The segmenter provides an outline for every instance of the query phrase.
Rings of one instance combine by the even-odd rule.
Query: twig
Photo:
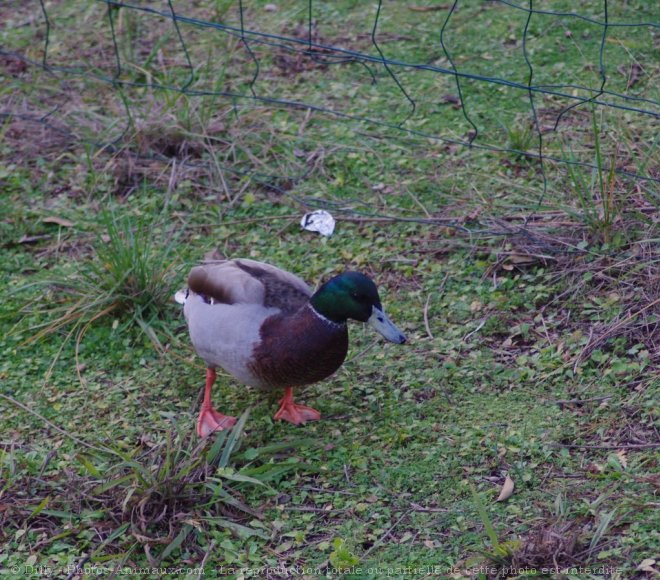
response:
[[[301,488],[306,490],[319,492],[333,494],[338,494],[354,496],[359,495],[355,493],[342,490],[326,489],[315,487],[309,486],[305,486]]]
[[[481,320],[478,325],[475,329],[464,336],[462,340],[465,342],[473,335],[477,333],[485,324],[487,320],[487,317]]]
[[[265,216],[239,219],[223,222],[223,225],[233,225],[247,223],[255,223],[267,221],[290,220],[299,218],[301,216],[298,214],[285,214],[287,215]],[[204,228],[209,227],[205,224],[199,225],[188,225],[188,227],[193,228]]]
[[[305,506],[289,506],[285,507],[286,511],[314,512],[315,513],[324,513],[328,514],[333,513],[343,513],[349,510],[348,508],[344,509],[332,509],[320,508]]]
[[[618,444],[597,444],[593,445],[587,444],[550,444],[549,447],[556,447],[580,449],[643,449],[656,448],[660,447],[660,442],[654,443],[635,444],[628,444],[624,445]]]
[[[573,367],[573,375],[577,374],[577,368],[582,360],[583,356],[588,349],[592,339],[593,335],[593,326],[589,330],[589,337],[585,345],[580,353],[576,358]]]
[[[376,548],[380,546],[385,540],[393,531],[400,522],[406,517],[407,513],[403,513],[399,518],[384,534],[384,535],[375,542],[368,550],[366,550],[362,557],[364,559]]]
[[[457,223],[455,218],[420,218],[397,216],[358,216],[340,215],[334,217],[338,221],[347,221],[357,223],[378,223],[401,222],[423,223],[443,225],[447,227],[455,227],[458,229],[466,229],[462,226],[453,224]]]
[[[349,484],[351,483],[350,476],[348,471],[348,467],[345,463],[343,466],[344,473],[346,480]]]
[[[551,255],[536,253],[531,252],[533,251],[520,250],[522,251],[498,251],[498,257],[503,256],[503,257],[512,256],[521,256],[540,259],[543,260],[553,260],[557,261],[556,257]]]
[[[43,475],[48,465],[49,464],[53,457],[57,455],[57,450],[53,449],[51,449],[47,454],[40,468],[38,475],[37,474],[37,479],[40,479]]]
[[[649,304],[633,313],[630,314],[609,328],[600,336],[591,343],[591,333],[589,340],[576,359],[574,366],[574,372],[576,372],[577,367],[587,352],[591,352],[594,348],[615,334],[619,329],[627,324],[642,313],[652,308],[660,303],[660,297]]]
[[[552,343],[545,320],[545,319],[542,312],[541,311],[540,315],[545,335],[548,342],[550,344]]]
[[[438,293],[439,297],[443,295],[444,293],[444,289],[448,279],[449,279],[449,275],[448,271],[445,275],[445,276],[438,289]]]
[[[82,571],[82,568],[86,562],[90,559],[91,554],[87,554],[76,564],[75,565],[73,570],[66,578],[66,580],[72,580],[78,573]]]
[[[0,393],[0,397],[1,397],[20,408],[38,418],[52,428],[81,445],[87,448],[115,455],[123,459],[117,452],[109,448],[96,446],[85,441],[67,432],[50,421],[40,414],[10,396]]]
[[[431,296],[431,293],[428,294],[423,313],[424,317],[424,322],[427,334],[431,339],[435,339],[431,331],[429,322],[428,317],[428,308]],[[444,278],[441,283],[438,289],[438,300],[444,293],[444,289],[447,281],[449,277],[449,273],[446,273]]]
[[[553,467],[552,464],[541,482],[540,486],[539,484],[539,489],[543,489],[546,482],[548,478],[549,478],[553,471]]]
[[[441,508],[433,508],[425,507],[411,501],[411,506],[413,511],[418,512],[428,513],[449,512],[449,509]]]
[[[560,406],[570,404],[580,404],[593,402],[597,402],[613,398],[613,394],[608,396],[604,396],[585,399],[578,399],[558,400],[554,400],[548,402],[551,404],[556,404]]]
[[[209,546],[204,555],[199,567],[202,570],[204,570],[205,565],[216,544],[216,540],[212,540]]]
[[[375,345],[379,343],[379,339],[375,339],[374,341],[361,351],[346,361],[343,366],[345,367],[347,364],[353,362],[361,357],[374,347]]]
[[[431,340],[435,339],[431,331],[428,318],[428,312],[429,302],[432,295],[429,293],[426,300],[423,312],[423,316],[425,328],[428,336]]]

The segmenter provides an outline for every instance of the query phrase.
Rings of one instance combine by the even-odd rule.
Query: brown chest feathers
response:
[[[261,328],[261,341],[254,351],[250,370],[268,385],[275,388],[302,386],[320,381],[333,374],[344,362],[348,348],[348,334],[346,324],[336,324],[321,318],[307,304],[292,316],[275,315],[266,320]]]

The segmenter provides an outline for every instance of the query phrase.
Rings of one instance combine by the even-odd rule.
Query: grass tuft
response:
[[[574,198],[578,200],[581,211],[575,215],[586,225],[592,240],[609,245],[615,237],[615,226],[621,223],[624,205],[622,201],[622,196],[615,171],[616,167],[616,155],[611,155],[607,163],[601,147],[601,129],[598,124],[595,111],[592,110],[591,126],[594,145],[594,168],[587,174],[586,170],[578,165],[568,164],[569,186]]]
[[[129,449],[107,447],[82,450],[70,459],[67,482],[60,481],[55,495],[51,486],[43,481],[32,486],[28,502],[18,491],[25,482],[16,481],[0,495],[6,508],[0,515],[1,525],[20,528],[26,525],[38,526],[45,530],[53,530],[66,523],[80,539],[88,537],[84,530],[94,530],[93,541],[81,540],[88,545],[88,557],[93,561],[105,550],[131,553],[141,548],[151,566],[157,566],[169,557],[185,550],[204,553],[201,547],[210,543],[209,530],[217,528],[227,529],[244,537],[268,538],[260,513],[246,503],[240,490],[248,485],[266,485],[256,476],[243,475],[243,469],[233,469],[248,414],[248,410],[243,413],[228,438],[226,431],[218,433],[212,445],[198,439],[192,432],[182,433],[177,428],[169,429],[161,441],[144,440],[139,446]],[[114,523],[99,530],[98,520],[101,514]]]
[[[46,299],[39,302],[48,305],[39,313],[49,320],[31,328],[37,331],[30,340],[35,340],[67,327],[71,329],[69,335],[76,334],[78,342],[92,323],[110,314],[131,321],[143,330],[157,344],[151,323],[161,315],[173,294],[173,283],[176,272],[177,260],[174,253],[175,240],[171,239],[163,245],[157,243],[146,223],[135,224],[129,219],[119,219],[107,214],[101,221],[103,228],[98,242],[94,247],[94,259],[80,263],[77,270],[41,279],[37,284],[48,289]],[[31,305],[25,311],[31,313]]]
[[[538,138],[535,132],[533,124],[528,120],[521,119],[509,126],[502,124],[503,129],[506,133],[507,145],[510,149],[521,152],[515,155],[520,158],[525,158],[524,154],[532,148]]]
[[[93,289],[97,288],[105,303],[113,304],[113,310],[121,314],[142,318],[158,314],[171,299],[176,262],[173,252],[174,246],[173,240],[161,247],[155,243],[146,225],[139,225],[135,229],[128,220],[118,220],[109,217],[105,222],[107,234],[96,248],[97,260],[91,263],[88,271],[82,273],[81,293],[91,299]]]

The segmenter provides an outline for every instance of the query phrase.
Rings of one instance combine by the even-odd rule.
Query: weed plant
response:
[[[170,302],[174,291],[173,282],[176,274],[177,260],[174,250],[176,241],[174,237],[160,244],[155,234],[156,227],[152,224],[148,228],[146,223],[108,214],[100,218],[101,232],[92,247],[93,258],[76,264],[75,268],[67,267],[64,273],[57,275],[48,274],[33,284],[45,289],[46,299],[38,299],[38,308],[47,315],[48,321],[32,327],[34,340],[63,329],[68,329],[68,336],[75,334],[78,342],[92,323],[109,315],[129,321],[143,329],[154,342],[159,343],[152,325],[161,316]]]

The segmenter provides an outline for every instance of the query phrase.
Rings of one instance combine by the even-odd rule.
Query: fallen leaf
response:
[[[293,543],[292,541],[286,541],[274,548],[274,551],[279,554],[287,551],[292,547]]]
[[[49,234],[41,234],[39,235],[35,235],[31,236],[27,235],[23,235],[17,242],[19,244],[29,244],[36,243],[42,240],[51,238],[52,236]]]
[[[514,253],[509,256],[508,259],[511,262],[515,264],[526,264],[535,262],[535,257],[530,255],[524,254],[518,254]]]
[[[645,72],[642,66],[637,63],[633,63],[629,69],[624,65],[618,66],[618,71],[622,74],[627,77],[627,88],[629,89],[634,87],[641,79],[644,75]]]
[[[616,455],[622,467],[625,469],[627,468],[627,459],[626,455],[625,450],[620,450],[616,452]]]
[[[394,189],[390,186],[383,183],[380,183],[373,185],[371,189],[374,191],[381,192],[388,194],[394,193]]]
[[[515,485],[512,479],[507,475],[506,477],[500,493],[496,501],[498,502],[507,500],[513,493]]]
[[[656,562],[656,560],[651,558],[647,558],[642,561],[637,568],[638,570],[646,572],[650,572],[652,573],[656,572],[655,568],[653,566]]]
[[[218,120],[213,120],[206,125],[205,132],[209,134],[216,134],[225,132],[227,129],[226,124]]]
[[[75,223],[67,219],[57,216],[48,216],[42,219],[43,223],[50,223],[59,225],[63,227],[74,227]]]

